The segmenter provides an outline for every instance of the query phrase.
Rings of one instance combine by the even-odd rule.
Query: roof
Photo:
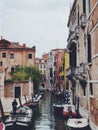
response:
[[[27,49],[25,50],[30,49],[35,51],[35,49],[36,51],[35,46],[31,47],[27,47],[26,44],[22,44],[22,45],[18,42],[11,42],[5,39],[1,39],[0,42],[0,48],[7,49],[5,48],[10,49]]]
[[[70,21],[72,14],[74,8],[77,1],[78,0],[74,0],[72,7],[70,11],[68,22],[67,26],[69,26]]]

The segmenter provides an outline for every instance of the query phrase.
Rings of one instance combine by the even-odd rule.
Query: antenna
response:
[[[4,27],[2,25],[1,30],[1,41],[3,39],[4,31]]]

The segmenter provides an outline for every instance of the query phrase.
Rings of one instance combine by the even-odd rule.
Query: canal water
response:
[[[62,119],[56,119],[54,118],[53,109],[53,104],[56,100],[54,96],[48,91],[47,90],[44,94],[43,98],[40,100],[38,110],[35,112],[34,123],[31,129],[32,130],[69,130],[66,128],[66,124],[64,120]]]
[[[67,124],[67,121],[64,119],[59,118],[57,119],[54,118],[53,109],[53,103],[54,103],[58,100],[48,91],[46,91],[43,98],[40,100],[39,107],[37,111],[35,113],[35,117],[33,125],[31,129],[29,130],[73,130],[71,129],[69,129],[66,124]],[[90,128],[85,128],[87,129],[73,129],[75,130],[90,130]]]
[[[27,129],[28,128],[24,129],[26,128],[15,128],[12,130],[73,130],[71,129],[69,129],[66,124],[66,120],[62,119],[58,119],[60,118],[56,119],[54,118],[53,109],[53,104],[56,100],[52,94],[50,93],[52,92],[46,91],[44,94],[43,98],[40,100],[38,108],[35,110],[34,117],[32,122],[32,126],[31,127]],[[86,130],[83,129],[73,129],[75,130]],[[87,130],[91,130],[89,128],[87,129],[87,127],[86,129]]]

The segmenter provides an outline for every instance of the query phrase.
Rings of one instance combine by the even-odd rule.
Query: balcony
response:
[[[71,32],[69,35],[67,42],[68,40],[68,46],[70,49],[70,47],[74,42],[76,45],[77,42],[75,38],[75,32]]]
[[[82,13],[80,17],[80,24],[82,29],[84,29],[86,26],[86,14],[84,13]]]

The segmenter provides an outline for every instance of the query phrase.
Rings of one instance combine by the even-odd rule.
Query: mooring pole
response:
[[[1,99],[0,97],[0,108],[3,121],[4,119],[4,111]]]
[[[22,104],[20,96],[19,98],[19,102],[21,107],[22,107]]]

